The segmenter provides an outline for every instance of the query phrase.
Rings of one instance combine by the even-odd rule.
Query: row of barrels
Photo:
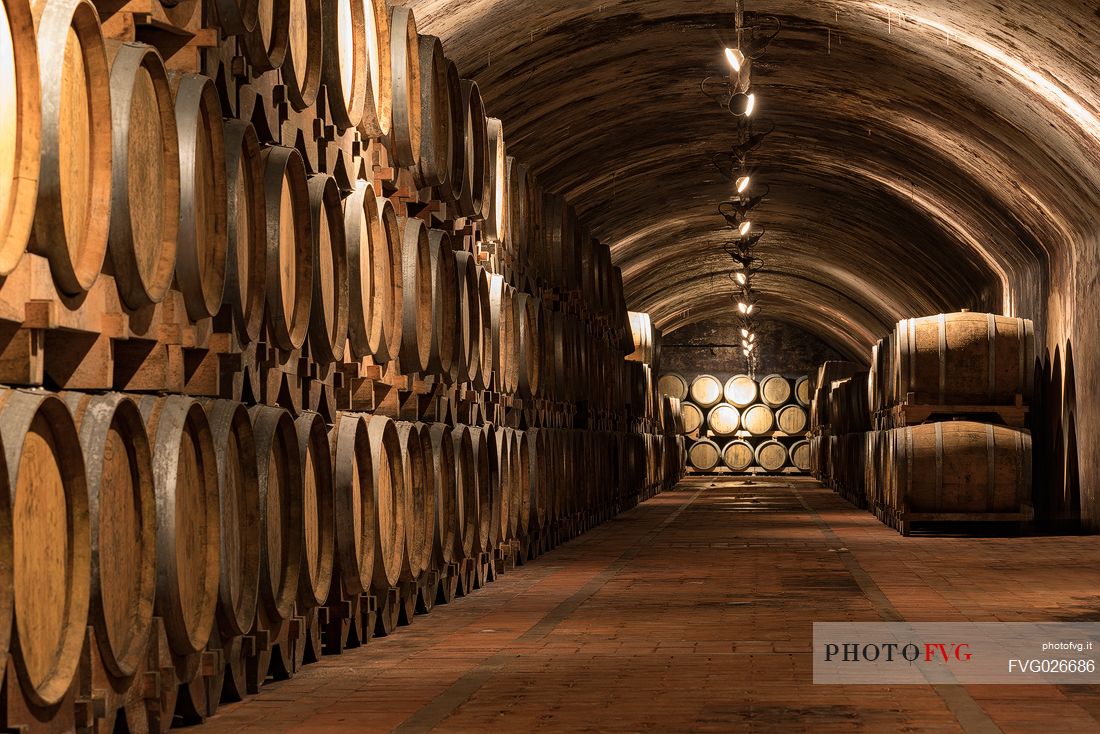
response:
[[[779,408],[793,401],[804,407],[808,407],[811,399],[809,377],[800,377],[793,383],[781,375],[768,375],[758,381],[748,375],[738,374],[731,377],[724,382],[713,375],[701,374],[689,380],[679,373],[671,372],[661,376],[659,380],[660,393],[685,401],[689,400],[700,408],[710,408],[723,401],[737,408],[746,408],[758,402],[773,408]]]
[[[229,640],[273,629],[335,599],[369,593],[382,600],[402,582],[424,583],[425,576],[517,543],[526,558],[531,542],[567,523],[573,531],[605,519],[679,479],[681,447],[671,438],[607,432],[455,426],[391,421],[386,417],[343,413],[329,426],[315,413],[292,414],[280,408],[189,398],[6,390],[0,393],[0,493],[0,613],[0,671],[11,654],[20,687],[32,707],[54,707],[72,690],[89,624],[95,633],[95,665],[112,690],[144,689],[140,676],[157,618],[176,665],[177,682],[186,688],[200,677],[201,656],[216,641],[228,679],[238,676],[225,646]]]
[[[742,430],[753,436],[768,436],[777,430],[789,435],[802,435],[808,426],[808,413],[802,405],[792,404],[776,409],[764,404],[754,404],[740,411],[736,406],[723,402],[705,410],[691,402],[681,403],[682,428],[686,435],[695,436],[705,433],[714,436],[731,436]]]
[[[744,440],[733,440],[722,445],[710,439],[701,439],[693,442],[688,450],[688,463],[697,470],[705,472],[714,471],[721,466],[735,472],[744,472],[756,466],[767,472],[777,472],[789,467],[805,472],[811,469],[810,444],[805,440],[800,440],[788,446],[776,439],[762,442],[755,446]]]

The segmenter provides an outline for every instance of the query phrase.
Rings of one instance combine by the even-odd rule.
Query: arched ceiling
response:
[[[762,313],[805,327],[850,354],[861,354],[899,318],[967,307],[1043,319],[1051,273],[1072,269],[1077,244],[1095,229],[1092,214],[1100,203],[1100,75],[1095,63],[1100,14],[1090,3],[965,0],[854,2],[746,0],[747,18],[772,14],[782,19],[783,31],[752,71],[760,118],[774,120],[777,129],[751,157],[754,180],[770,184],[770,195],[752,216],[769,230],[758,248],[766,267],[756,281]],[[490,114],[503,119],[510,152],[533,166],[544,186],[567,196],[622,267],[630,308],[648,311],[665,331],[735,311],[716,208],[731,186],[709,165],[712,154],[729,145],[733,121],[698,90],[702,77],[723,72],[721,49],[732,40],[733,3],[707,0],[413,0],[421,31],[438,35],[464,75],[479,81]]]

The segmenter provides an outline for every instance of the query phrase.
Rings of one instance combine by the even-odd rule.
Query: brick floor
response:
[[[1100,621],[1100,537],[974,538],[900,536],[813,482],[796,480],[748,487],[728,479],[695,478],[515,571],[471,597],[434,610],[395,635],[309,667],[295,679],[270,685],[247,702],[224,707],[203,728],[212,732],[452,731],[875,732],[1100,732],[1100,687],[1006,686],[966,687],[813,686],[811,682],[811,622],[904,619],[915,621]]]

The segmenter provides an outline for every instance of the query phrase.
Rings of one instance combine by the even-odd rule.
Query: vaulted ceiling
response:
[[[768,230],[758,249],[766,264],[756,283],[763,315],[801,325],[849,354],[861,354],[899,318],[967,307],[1045,319],[1048,285],[1073,268],[1082,241],[1096,238],[1093,219],[1100,197],[1100,72],[1096,64],[1100,14],[1091,3],[958,0],[879,2],[795,2],[791,0],[746,0],[747,18],[773,14],[782,20],[782,32],[752,71],[760,118],[774,121],[777,128],[752,157],[753,179],[770,185],[770,195],[752,216]],[[732,41],[732,2],[693,0],[413,0],[421,32],[438,35],[464,75],[479,81],[489,114],[504,120],[509,152],[533,165],[544,187],[567,195],[622,267],[631,309],[649,311],[664,331],[735,311],[716,207],[731,187],[709,164],[713,153],[731,144],[733,120],[699,91],[701,78],[723,71],[722,47]]]

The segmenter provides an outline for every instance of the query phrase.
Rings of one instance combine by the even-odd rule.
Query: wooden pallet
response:
[[[876,427],[880,430],[887,430],[943,420],[973,420],[978,422],[997,423],[1016,428],[1026,428],[1030,407],[1024,404],[1023,396],[1017,393],[1014,405],[987,406],[983,405],[941,405],[915,403],[915,393],[909,393],[905,402],[879,412],[875,419]]]

